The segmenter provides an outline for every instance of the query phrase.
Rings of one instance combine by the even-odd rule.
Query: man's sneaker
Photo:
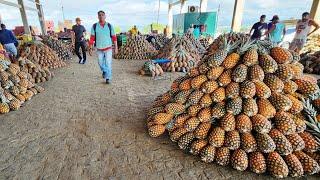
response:
[[[85,64],[86,62],[86,60],[85,60],[80,64]]]
[[[111,84],[111,83],[109,79],[106,79],[106,84]]]
[[[102,78],[105,78],[106,72],[103,72],[102,74]]]
[[[79,62],[79,64],[82,64],[82,59],[80,59]]]

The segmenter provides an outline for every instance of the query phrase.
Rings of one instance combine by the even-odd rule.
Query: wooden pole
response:
[[[233,32],[239,32],[241,29],[241,24],[243,15],[244,5],[245,0],[235,0],[235,4],[234,7],[232,23],[231,28]]]

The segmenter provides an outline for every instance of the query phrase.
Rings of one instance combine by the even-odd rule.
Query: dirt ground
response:
[[[103,179],[258,179],[265,179],[270,177],[265,175],[257,175],[248,171],[240,172],[228,167],[223,167],[213,164],[205,164],[196,157],[184,153],[166,137],[155,139],[148,136],[145,125],[145,117],[146,111],[156,96],[166,91],[171,83],[179,74],[167,74],[164,80],[153,80],[147,77],[139,77],[136,72],[142,65],[144,61],[124,61],[114,60],[114,80],[112,85],[106,85],[103,81],[94,56],[86,65],[79,65],[74,61],[67,67],[55,71],[56,77],[43,85],[47,91],[36,96],[18,111],[0,116],[0,179],[66,179],[70,180]]]

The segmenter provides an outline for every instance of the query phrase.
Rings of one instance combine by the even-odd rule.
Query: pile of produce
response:
[[[142,36],[133,36],[129,38],[128,39],[126,45],[120,47],[119,49],[119,53],[118,53],[116,58],[119,59],[131,59],[138,60],[151,59],[157,54],[157,50]]]
[[[24,102],[28,101],[35,95],[39,93],[44,91],[44,88],[31,82],[32,78],[30,74],[25,72],[20,69],[19,65],[14,64],[4,60],[0,60],[0,97],[0,114],[4,114],[13,111],[18,110]]]
[[[162,67],[164,71],[175,72],[185,72],[189,71],[190,68],[195,67],[200,60],[201,57],[197,50],[189,40],[188,37],[184,36],[180,37],[177,36],[172,38],[164,48],[160,50],[158,56],[157,54],[157,58],[162,59],[167,59],[172,61],[170,62],[162,65]]]
[[[143,76],[145,75],[149,76],[154,77],[162,76],[164,74],[163,70],[160,65],[153,62],[151,61],[153,60],[148,60],[148,61],[144,63],[143,67],[139,70],[139,74]]]
[[[202,45],[205,49],[208,49],[213,42],[213,38],[211,36],[207,36],[205,37],[201,37],[199,40]]]
[[[197,50],[199,54],[204,55],[202,54],[206,53],[206,48],[202,45],[198,39],[196,39],[194,35],[190,33],[186,33],[184,36],[186,37]]]
[[[301,54],[301,62],[304,66],[305,67],[304,71],[307,73],[316,74],[320,75],[320,49],[319,51],[312,53],[305,53]]]
[[[301,53],[313,53],[319,51],[320,51],[320,36],[318,33],[317,35],[313,35],[309,37],[308,36],[307,42],[303,49],[302,49]]]
[[[41,43],[32,43],[34,44],[29,44],[21,47],[20,52],[20,56],[23,58],[28,59],[35,63],[40,65],[42,68],[46,68],[53,69],[60,68],[66,66],[66,63],[58,57],[54,50],[53,50],[49,47],[48,46]]]
[[[166,35],[161,34],[153,36],[155,37],[155,41],[153,42],[151,42],[151,43],[156,50],[160,50],[162,48],[167,44],[170,39],[165,36]]]
[[[171,140],[177,143],[179,148],[194,155],[200,156],[201,160],[208,163],[213,162],[223,166],[231,165],[234,169],[241,171],[249,170],[259,174],[267,173],[278,178],[283,178],[288,176],[297,177],[314,174],[320,172],[319,151],[320,145],[314,135],[306,131],[306,122],[311,123],[302,113],[305,105],[301,99],[306,98],[318,92],[319,88],[317,84],[303,78],[303,65],[298,62],[299,56],[292,54],[287,50],[280,47],[271,47],[270,44],[262,41],[257,44],[245,41],[231,50],[229,42],[207,58],[202,60],[198,67],[191,69],[188,75],[179,78],[174,81],[170,90],[157,98],[148,112],[147,117],[148,132],[151,137],[157,137],[168,131]],[[320,135],[320,131],[316,132],[314,127],[312,132]],[[259,51],[254,47],[254,45],[259,47]]]
[[[55,51],[59,58],[63,60],[67,60],[71,58],[72,54],[71,51],[72,49],[64,43],[61,41],[50,36],[44,36],[42,37],[43,41],[42,42],[46,45],[48,46]]]

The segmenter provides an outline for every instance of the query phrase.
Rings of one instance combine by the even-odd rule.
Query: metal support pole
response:
[[[239,32],[241,29],[242,15],[243,17],[244,4],[245,0],[235,0],[234,10],[233,15],[232,24],[231,28],[233,32]]]
[[[208,0],[200,0],[201,13],[202,12],[207,12],[207,8]]]
[[[23,1],[24,0],[18,0],[18,4],[20,5],[20,12],[24,27],[24,30],[25,34],[29,34],[29,35],[31,34],[27,18],[25,8]]]
[[[180,14],[183,13],[185,13],[186,0],[181,0],[180,9]]]
[[[173,11],[172,7],[174,7],[170,4],[169,3],[168,12],[168,34],[170,38],[172,34],[173,22]]]
[[[43,11],[42,5],[40,4],[40,0],[35,0],[37,11],[38,9],[38,15],[41,28],[42,34],[43,35],[47,35],[45,24],[44,16]]]

